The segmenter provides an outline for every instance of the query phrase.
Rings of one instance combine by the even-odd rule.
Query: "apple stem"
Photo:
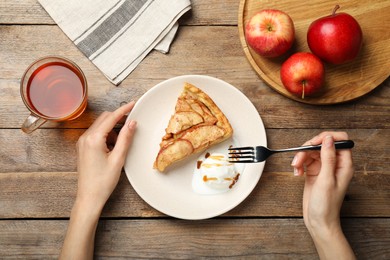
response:
[[[306,80],[303,80],[302,83],[302,94],[301,98],[304,99],[305,95],[305,90]]]
[[[336,12],[340,7],[339,5],[336,5],[333,10],[332,16],[333,15],[334,16]]]

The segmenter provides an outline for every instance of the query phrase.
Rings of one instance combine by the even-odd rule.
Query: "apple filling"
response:
[[[177,101],[175,108],[175,112],[171,117],[169,121],[160,145],[160,149],[154,163],[154,168],[162,172],[169,166],[174,163],[188,157],[192,154],[200,152],[213,145],[221,142],[232,136],[233,130],[228,120],[219,108],[208,95],[198,88],[188,83],[186,83],[182,92]]]

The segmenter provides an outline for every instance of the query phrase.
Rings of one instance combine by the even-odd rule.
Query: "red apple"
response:
[[[351,15],[344,13],[335,13],[339,7],[337,4],[330,16],[323,17],[313,22],[308,29],[307,38],[309,47],[313,54],[325,61],[334,64],[341,64],[354,59],[358,54],[361,48],[362,42],[362,30],[358,23]]]
[[[245,37],[248,44],[255,52],[264,57],[276,57],[281,55],[291,48],[295,35],[294,25],[292,19],[285,13],[279,10],[267,9],[259,12],[252,17],[246,25],[245,30]]]
[[[324,80],[324,66],[320,59],[314,55],[310,53],[306,52],[298,52],[289,57],[286,61],[282,64],[280,74],[282,83],[289,92],[295,95],[300,96],[303,100],[307,96],[311,96],[318,92],[323,84]]]

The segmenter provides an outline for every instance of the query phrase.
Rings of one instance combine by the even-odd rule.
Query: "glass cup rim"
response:
[[[76,63],[69,59],[61,56],[44,56],[32,62],[26,69],[23,74],[21,78],[20,85],[20,94],[25,105],[31,113],[37,117],[39,117],[48,120],[61,120],[65,118],[71,117],[83,104],[84,103],[87,96],[88,87],[87,86],[87,81],[83,71],[81,69]],[[82,101],[77,108],[68,115],[64,117],[50,117],[43,114],[37,112],[34,108],[30,106],[29,102],[26,100],[23,88],[26,80],[26,76],[33,66],[41,62],[42,62],[41,66],[47,63],[43,61],[51,59],[55,60],[69,64],[75,68],[80,74],[82,78],[84,91]]]

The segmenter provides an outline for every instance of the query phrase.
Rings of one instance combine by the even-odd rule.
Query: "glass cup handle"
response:
[[[46,120],[42,118],[36,116],[32,114],[30,114],[25,120],[22,126],[22,131],[28,134],[31,133],[39,127],[46,122]]]

